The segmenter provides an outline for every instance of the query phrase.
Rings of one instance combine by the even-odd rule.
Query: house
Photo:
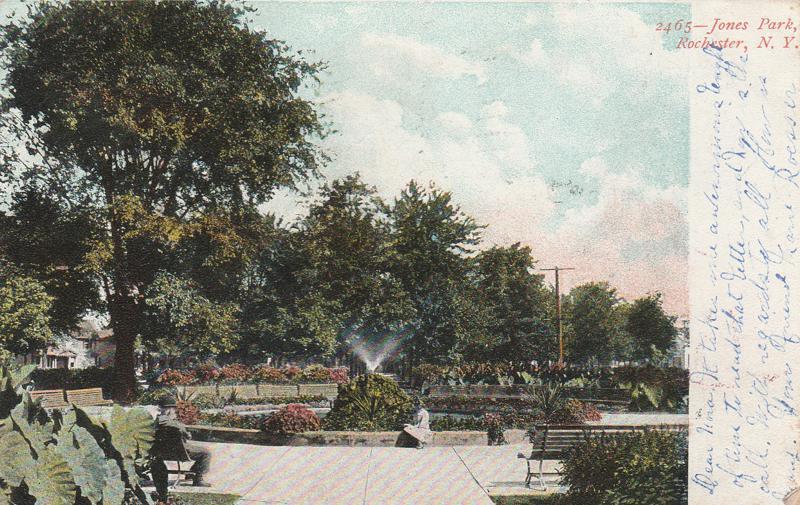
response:
[[[85,368],[94,366],[101,367],[110,366],[113,362],[115,349],[112,330],[104,329],[94,320],[84,319],[78,329],[50,344],[44,352],[27,354],[16,358],[17,363],[22,364],[36,363],[40,369],[65,368]]]
[[[671,351],[671,365],[677,367],[688,369],[690,368],[690,363],[689,358],[690,352],[690,344],[689,323],[689,319],[682,319],[682,326],[678,329],[678,333],[673,344]]]

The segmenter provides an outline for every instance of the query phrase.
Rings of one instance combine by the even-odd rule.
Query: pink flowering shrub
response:
[[[302,404],[288,404],[265,419],[263,426],[263,430],[269,433],[284,434],[302,433],[308,431],[316,431],[320,430],[321,424],[319,417],[312,411]]]

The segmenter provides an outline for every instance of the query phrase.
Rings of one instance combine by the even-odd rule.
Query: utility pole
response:
[[[568,267],[567,268],[555,266],[554,268],[545,268],[540,270],[545,271],[555,271],[555,286],[556,308],[556,313],[558,324],[559,348],[559,359],[558,363],[560,367],[564,365],[564,358],[563,335],[561,309],[561,304],[559,282],[559,272],[566,270],[574,270],[574,268]]]

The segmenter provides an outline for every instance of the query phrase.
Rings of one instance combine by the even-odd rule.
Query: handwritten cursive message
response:
[[[706,45],[692,62],[692,165],[690,219],[692,223],[690,273],[692,313],[691,321],[690,464],[689,471],[690,503],[757,505],[780,504],[791,490],[800,486],[797,470],[800,466],[800,401],[796,374],[800,374],[800,334],[798,330],[800,279],[796,218],[800,205],[800,166],[797,153],[799,83],[790,61],[720,45]]]

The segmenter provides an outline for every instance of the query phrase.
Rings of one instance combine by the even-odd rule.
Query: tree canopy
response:
[[[301,87],[315,80],[320,64],[309,63],[283,43],[247,26],[243,9],[223,2],[159,2],[148,0],[133,3],[95,2],[35,3],[25,17],[4,26],[2,41],[5,70],[4,127],[16,135],[28,156],[6,149],[4,179],[41,190],[54,199],[86,210],[98,219],[102,235],[94,241],[94,251],[84,257],[102,285],[116,341],[115,399],[131,400],[135,386],[133,347],[142,314],[141,298],[159,270],[154,267],[182,235],[184,220],[198,221],[206,214],[233,214],[266,201],[277,187],[288,186],[316,173],[323,158],[314,141],[324,133],[313,103],[299,97]]]

